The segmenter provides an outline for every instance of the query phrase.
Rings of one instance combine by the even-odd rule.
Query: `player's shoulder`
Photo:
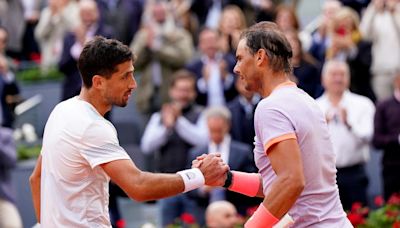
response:
[[[113,124],[105,119],[92,119],[92,120],[86,123],[87,124],[84,133],[84,137],[93,137],[101,139],[113,138],[117,136],[116,128],[112,125]]]
[[[112,125],[108,120],[104,119],[92,105],[84,101],[77,98],[78,97],[74,97],[67,100],[63,101],[56,105],[56,106],[53,110],[53,115],[58,116],[58,118],[62,118],[66,121],[70,120],[72,122],[77,123],[83,127],[88,127],[92,125],[100,125],[104,127],[109,127],[109,125]]]
[[[60,118],[67,118],[71,117],[71,113],[74,113],[74,111],[71,111],[71,99],[68,99],[57,104],[53,109],[50,114],[49,119]]]
[[[259,102],[258,107],[263,108],[273,108],[275,109],[281,107],[285,107],[285,105],[289,105],[287,104],[291,102],[295,96],[293,94],[297,92],[293,90],[288,90],[284,88],[274,92],[269,95],[269,96],[264,98]]]
[[[73,108],[79,109],[80,104],[79,103],[77,98],[75,97],[62,101],[55,106],[54,110],[68,110],[75,109]]]
[[[272,116],[280,115],[288,113],[287,107],[286,106],[291,104],[287,104],[289,103],[284,101],[286,100],[281,100],[277,98],[269,96],[261,100],[258,104],[255,111],[255,120],[258,121],[265,121],[267,116],[273,117]]]
[[[53,110],[53,111],[57,111],[65,109],[69,106],[70,106],[70,100],[67,100],[63,101],[59,102],[61,103],[56,104],[56,105]]]

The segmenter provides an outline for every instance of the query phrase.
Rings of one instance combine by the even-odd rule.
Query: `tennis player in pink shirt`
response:
[[[308,227],[335,228],[352,227],[342,207],[336,182],[335,155],[332,148],[325,117],[313,99],[289,80],[292,70],[290,63],[292,52],[290,45],[283,34],[273,22],[261,22],[251,27],[242,34],[236,53],[237,63],[234,70],[247,90],[258,92],[263,98],[256,108],[254,125],[256,134],[255,139],[254,158],[260,173],[246,173],[229,170],[224,188],[247,195],[263,197],[264,200],[250,219],[245,224],[245,228],[277,227],[277,223],[286,219],[286,227]]]

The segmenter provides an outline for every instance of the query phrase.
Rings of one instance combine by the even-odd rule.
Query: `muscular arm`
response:
[[[139,170],[131,160],[117,160],[101,165],[105,172],[110,176],[111,180],[124,190],[129,197],[138,201],[143,201],[157,199],[174,195],[181,193],[184,189],[184,184],[181,177],[177,174],[155,174]]]
[[[138,169],[135,165],[132,160],[117,160],[100,165],[110,177],[113,182],[115,183],[125,191],[129,197],[138,201],[142,201],[158,199],[176,195],[183,192],[185,187],[183,180],[179,174],[164,174],[144,172]],[[218,157],[214,156],[209,156],[207,161],[207,165],[202,166],[200,169],[204,176],[206,184],[210,185],[219,186],[226,180],[224,179],[228,166],[221,164],[222,160]]]
[[[277,177],[268,190],[268,193],[265,197],[263,204],[276,218],[282,218],[289,210],[293,205],[303,190],[305,183],[300,150],[296,140],[294,139],[289,139],[280,142],[272,146],[268,151],[268,156],[273,169],[276,173]]]
[[[33,204],[36,216],[38,223],[40,223],[40,191],[41,177],[41,173],[42,159],[41,154],[38,159],[35,167],[29,179],[32,195]]]
[[[262,182],[263,183],[261,175],[259,175],[260,177],[260,182],[261,184],[259,185],[259,189],[257,193],[256,197],[263,198],[265,198],[265,196],[263,192],[263,186]]]

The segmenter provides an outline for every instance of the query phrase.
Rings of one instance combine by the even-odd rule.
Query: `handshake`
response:
[[[204,154],[200,156],[199,156],[194,160],[192,162],[192,168],[198,168],[202,173],[204,177],[205,183],[205,185],[212,186],[223,186],[225,183],[227,177],[227,173],[230,169],[228,165],[224,163],[222,159],[220,154],[214,153],[210,153],[212,154]]]
[[[192,161],[192,170],[197,169],[201,172],[204,178],[204,184],[210,186],[220,186],[229,187],[229,190],[252,197],[256,196],[260,188],[261,182],[259,173],[248,173],[233,171],[231,173],[229,166],[223,162],[220,154],[213,154],[203,154]],[[263,210],[266,210],[262,203],[251,219],[246,222],[245,227],[262,227],[285,228],[291,226],[294,222],[292,218],[289,214],[285,214],[281,219],[275,218],[272,214],[263,212]],[[192,186],[187,189],[186,182],[192,182],[190,180],[185,182],[185,192],[200,186],[201,182],[193,181],[197,184],[187,184]],[[232,183],[232,174],[236,178],[234,183]],[[191,179],[190,177],[185,180]]]

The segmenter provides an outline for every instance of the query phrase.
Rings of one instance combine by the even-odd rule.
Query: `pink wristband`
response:
[[[272,228],[275,224],[279,222],[279,219],[278,219],[273,215],[264,207],[263,203],[261,203],[257,210],[254,213],[245,224],[244,227],[247,228]]]
[[[232,184],[228,189],[232,191],[236,192],[252,197],[256,196],[260,187],[260,177],[258,173],[248,173],[236,171],[232,171]]]

